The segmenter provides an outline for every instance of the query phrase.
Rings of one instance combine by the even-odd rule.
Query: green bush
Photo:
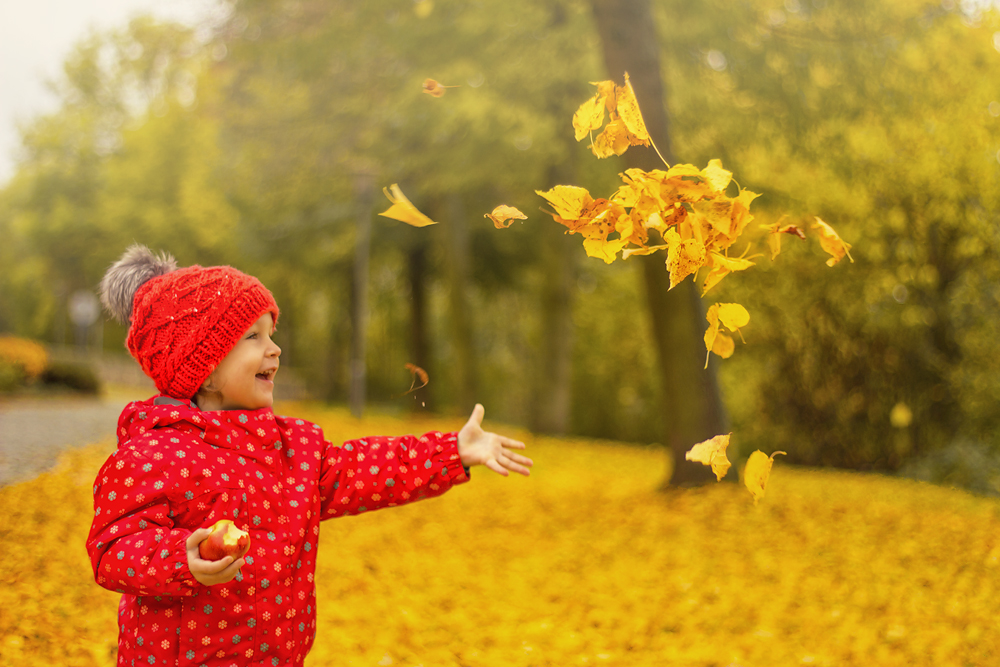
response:
[[[900,476],[907,477],[936,484],[964,489],[976,493],[989,496],[1000,496],[1000,453],[997,448],[986,443],[969,440],[958,440],[943,448],[907,462],[899,471]]]
[[[99,393],[101,387],[100,382],[94,371],[88,366],[83,364],[67,362],[51,362],[41,375],[41,380],[46,386],[55,387],[64,387],[81,393],[92,394]]]
[[[0,357],[0,392],[10,392],[22,386],[25,382],[26,378],[23,369],[20,365],[12,363]]]

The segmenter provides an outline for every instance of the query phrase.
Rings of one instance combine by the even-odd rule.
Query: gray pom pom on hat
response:
[[[146,246],[139,244],[133,244],[125,252],[121,258],[108,269],[101,282],[100,289],[101,302],[107,311],[122,324],[128,324],[131,318],[135,294],[141,286],[153,278],[169,273],[177,269],[176,261],[171,255],[164,253],[156,255]]]

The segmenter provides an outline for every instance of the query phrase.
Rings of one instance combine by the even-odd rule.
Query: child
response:
[[[177,270],[174,260],[135,244],[107,271],[101,286],[103,304],[121,321],[130,323],[126,345],[161,393],[150,400],[128,404],[118,421],[118,448],[99,472],[94,486],[95,514],[87,545],[98,584],[123,594],[119,606],[119,665],[301,665],[316,635],[315,567],[320,520],[399,505],[440,494],[469,479],[469,466],[482,464],[505,477],[511,470],[528,476],[533,461],[511,450],[525,448],[523,443],[482,430],[483,407],[479,404],[459,433],[431,432],[419,437],[369,437],[334,446],[313,423],[272,414],[272,389],[281,351],[271,338],[280,313],[272,295],[257,279],[229,267],[190,267]],[[229,519],[251,534],[251,550],[241,559],[201,560],[198,547],[219,519]]]

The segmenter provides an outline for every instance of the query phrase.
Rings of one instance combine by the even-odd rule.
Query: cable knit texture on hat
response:
[[[247,329],[263,315],[270,312],[277,324],[279,311],[273,296],[259,280],[228,266],[202,267],[195,265],[154,277],[140,286],[135,294],[126,346],[162,394],[184,400],[191,399],[211,373],[233,348]]]

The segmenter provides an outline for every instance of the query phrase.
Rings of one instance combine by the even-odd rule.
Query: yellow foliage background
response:
[[[776,462],[765,497],[757,508],[742,485],[722,483],[695,489],[658,492],[667,458],[662,451],[594,441],[525,437],[536,464],[531,478],[502,478],[477,468],[472,482],[436,500],[324,523],[318,567],[319,633],[307,665],[539,666],[598,665],[988,665],[1000,654],[1000,527],[998,502],[956,491],[883,476],[799,469]],[[112,444],[106,443],[67,453],[56,470],[0,492],[0,663],[5,665],[114,665],[117,595],[93,584],[84,545],[91,518],[91,483]],[[355,421],[344,411],[285,405],[282,411],[318,421],[333,441],[377,433],[392,434],[458,427],[460,422],[401,420],[385,417]]]

